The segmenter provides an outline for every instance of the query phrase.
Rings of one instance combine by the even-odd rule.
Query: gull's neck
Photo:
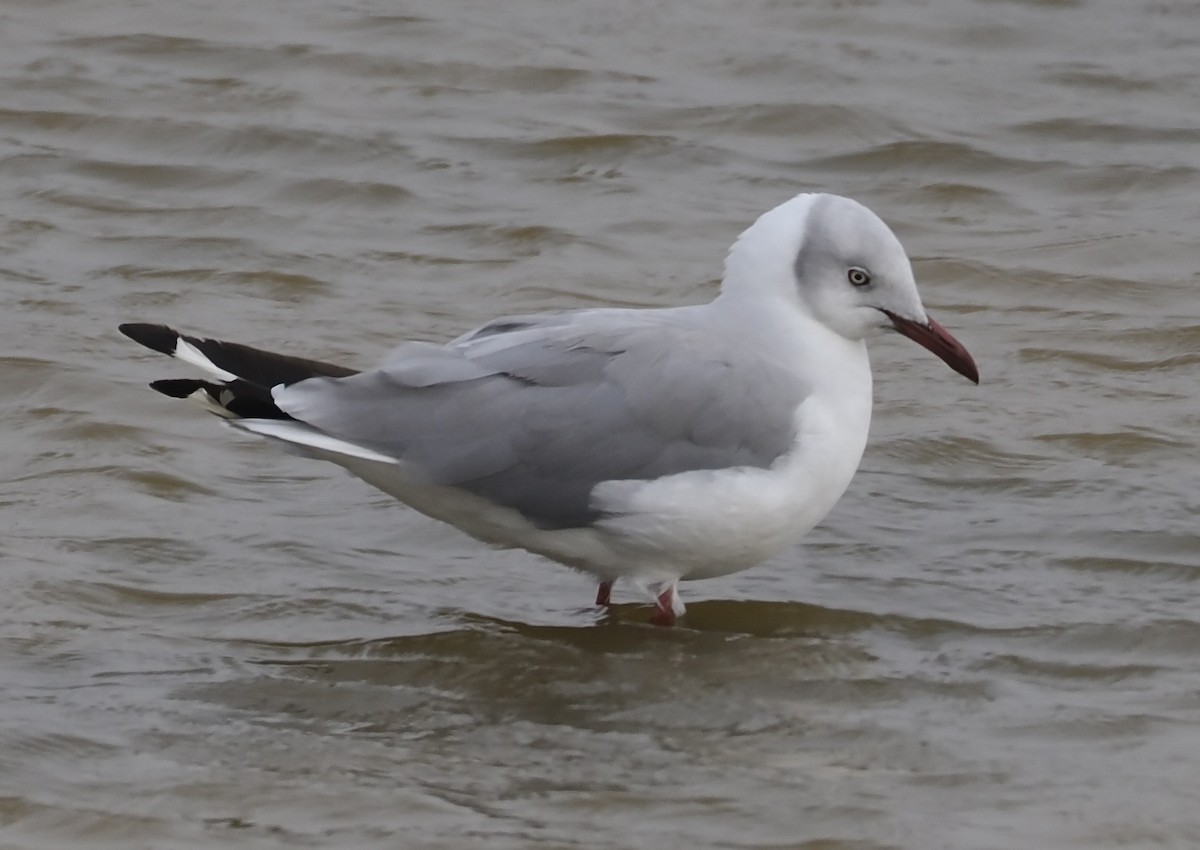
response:
[[[851,441],[864,445],[870,421],[873,396],[873,383],[866,341],[844,336],[814,317],[800,298],[792,279],[763,286],[761,279],[750,285],[723,286],[720,295],[706,307],[711,322],[721,325],[726,335],[740,345],[753,346],[768,357],[801,377],[810,388],[809,397],[818,404],[836,427],[854,435]]]
[[[794,264],[803,240],[812,206],[822,196],[814,194],[802,194],[764,213],[734,241],[726,257],[720,296],[755,296],[769,291],[795,293]]]

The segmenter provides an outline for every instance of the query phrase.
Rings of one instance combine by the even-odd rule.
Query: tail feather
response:
[[[270,389],[280,384],[289,385],[315,376],[342,377],[356,374],[356,370],[333,364],[265,351],[240,344],[183,335],[168,326],[142,323],[128,323],[118,326],[122,333],[148,348],[184,361],[211,374],[217,381],[194,379],[169,379],[154,381],[150,386],[159,392],[174,398],[194,398],[214,412],[227,418],[292,419],[274,404]]]

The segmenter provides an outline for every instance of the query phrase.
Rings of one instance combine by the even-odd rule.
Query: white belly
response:
[[[852,416],[852,422],[807,402],[796,415],[803,424],[792,450],[769,469],[746,468],[689,472],[650,482],[605,482],[593,494],[596,506],[613,512],[612,518],[599,521],[597,532],[610,538],[609,547],[625,553],[625,569],[617,575],[660,573],[690,579],[713,577],[747,569],[796,542],[826,516],[846,490],[861,459],[869,426],[869,401],[864,415]]]

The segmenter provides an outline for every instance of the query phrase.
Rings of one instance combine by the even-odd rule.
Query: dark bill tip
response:
[[[943,360],[949,367],[978,385],[979,375],[976,364],[967,349],[943,327],[931,318],[924,324],[895,314],[885,310],[886,314],[898,332],[921,345]]]

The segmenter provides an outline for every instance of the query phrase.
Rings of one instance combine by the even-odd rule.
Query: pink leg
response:
[[[676,621],[676,614],[677,596],[675,583],[671,583],[657,595],[655,607],[650,620],[651,624],[659,626],[673,626]]]
[[[595,605],[599,607],[606,607],[610,606],[611,592],[615,581],[610,580],[599,583]]]

